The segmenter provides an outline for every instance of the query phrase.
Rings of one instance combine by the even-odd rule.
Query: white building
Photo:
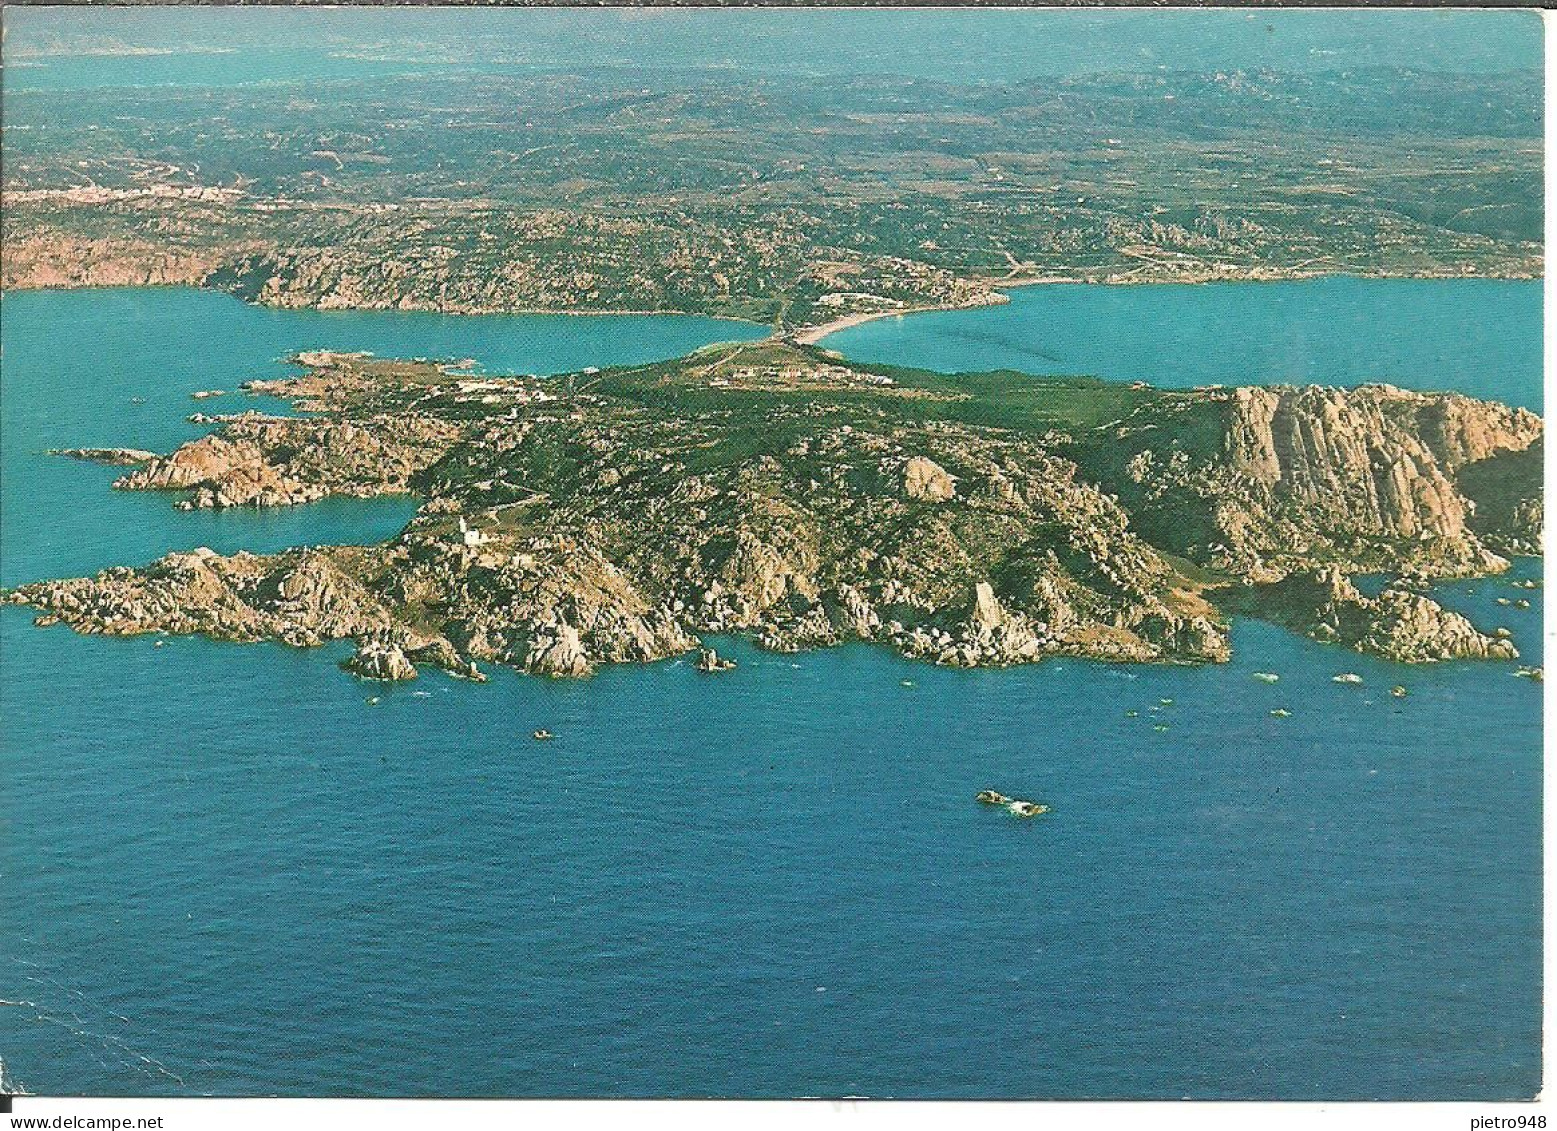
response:
[[[487,535],[468,525],[464,517],[460,516],[458,520],[459,531],[464,545],[469,548],[478,548],[488,543],[490,539]]]

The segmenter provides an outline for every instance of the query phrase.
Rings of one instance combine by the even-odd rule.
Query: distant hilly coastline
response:
[[[1539,278],[1542,268],[1540,83],[1532,73],[1462,74],[1378,67],[1325,77],[1268,70],[1177,70],[1050,76],[984,85],[880,74],[785,76],[716,69],[499,70],[218,86],[29,91],[8,102],[1,285],[5,288],[197,284],[277,307],[465,312],[658,311],[724,315],[795,331],[866,315],[998,303],[1002,287],[1040,278],[1112,283],[1311,278],[1339,274],[1400,278]]]

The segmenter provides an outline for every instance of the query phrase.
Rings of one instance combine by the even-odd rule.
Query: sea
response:
[[[551,70],[668,68],[728,75],[892,76],[958,83],[1006,83],[1125,70],[1220,71],[1273,69],[1301,75],[1410,66],[1429,72],[1471,74],[1541,69],[1542,23],[1535,13],[1502,11],[1365,12],[1284,10],[1063,11],[1033,10],[874,12],[845,9],[728,9],[710,13],[669,10],[647,17],[635,10],[442,10],[431,8],[265,10],[261,8],[47,12],[12,5],[6,13],[7,96],[43,91],[85,91],[134,87],[222,87],[427,77],[448,79],[470,74],[521,75]]]
[[[1048,660],[1012,670],[940,670],[864,644],[783,656],[721,638],[737,669],[706,677],[680,659],[555,682],[498,669],[480,686],[428,672],[404,686],[365,685],[337,668],[347,649],[84,637],[5,607],[0,623],[0,1053],[10,1077],[45,1095],[225,1095],[1408,1099],[1528,1099],[1541,1083],[1541,688],[1502,662],[1400,666],[1317,644],[1264,622],[1236,621],[1231,663],[1197,668]],[[478,360],[485,371],[538,373],[666,357],[764,330],[747,324],[683,317],[452,316],[262,310],[218,294],[171,288],[9,293],[0,303],[0,583],[79,574],[203,545],[226,551],[389,538],[409,519],[415,500],[339,501],[265,512],[181,513],[167,495],[112,492],[115,471],[46,454],[66,445],[170,448],[200,432],[188,414],[280,406],[235,392],[240,381],[285,373],[289,354],[314,347]],[[1171,384],[1387,381],[1541,407],[1539,283],[1336,279],[1178,288],[1030,287],[1002,308],[874,321],[825,340],[846,355],[965,371],[996,366]],[[1442,585],[1438,595],[1484,628],[1508,627],[1527,664],[1541,664],[1542,592],[1511,587],[1542,567],[1526,558],[1508,576]],[[982,788],[1046,802],[1049,814],[1027,821],[973,801]]]

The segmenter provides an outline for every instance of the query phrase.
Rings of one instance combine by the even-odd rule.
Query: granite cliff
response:
[[[1423,394],[1377,384],[1356,389],[1268,387],[1205,391],[1200,406],[1168,401],[1145,405],[1098,440],[1099,454],[1123,470],[1121,490],[1132,510],[1165,546],[1207,566],[1259,581],[1272,581],[1316,563],[1335,563],[1353,572],[1408,569],[1436,576],[1496,572],[1507,566],[1493,547],[1529,544],[1539,523],[1539,445],[1543,423],[1535,413],[1454,394]],[[1501,515],[1477,504],[1488,489],[1467,490],[1464,484],[1488,478],[1506,486],[1512,500]],[[1536,451],[1534,465],[1509,458]]]

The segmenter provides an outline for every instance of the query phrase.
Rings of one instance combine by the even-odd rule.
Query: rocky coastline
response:
[[[371,547],[307,547],[272,555],[178,552],[142,568],[19,586],[2,597],[86,634],[196,633],[224,640],[356,644],[345,668],[366,679],[401,680],[428,666],[473,679],[490,663],[550,676],[583,677],[602,665],[694,654],[707,635],[737,633],[784,653],[862,639],[936,665],[983,668],[1069,656],[1124,662],[1221,662],[1229,658],[1228,614],[1259,615],[1345,648],[1407,662],[1515,658],[1513,643],[1439,606],[1412,581],[1501,572],[1509,553],[1540,538],[1539,416],[1462,396],[1392,389],[1240,388],[1181,392],[995,374],[972,379],[845,363],[821,351],[775,339],[654,365],[545,379],[473,376],[448,366],[315,352],[299,377],[249,383],[247,391],[288,398],[310,415],[216,417],[216,430],[167,454],[86,448],[59,453],[129,466],[115,488],[177,492],[181,508],[276,507],[332,497],[411,493],[425,501],[399,537]],[[1351,579],[1380,571],[1398,579],[1370,598]]]

